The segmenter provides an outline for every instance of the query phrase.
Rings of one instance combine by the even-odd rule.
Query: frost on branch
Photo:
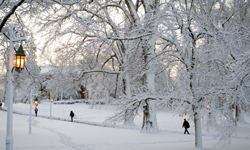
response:
[[[235,121],[233,117],[233,115],[229,115],[233,113],[232,112],[225,110],[221,110],[223,111],[217,111],[216,114],[216,121],[217,125],[215,133],[217,134],[215,135],[218,140],[217,144],[215,146],[227,146],[231,144],[232,140],[232,135],[237,132],[236,131]]]
[[[126,123],[127,120],[133,120],[136,115],[138,115],[138,111],[140,108],[142,104],[143,100],[142,99],[134,98],[136,97],[131,98],[127,97],[124,97],[117,101],[118,106],[117,110],[114,115],[107,119],[104,123],[111,124],[116,124],[124,121]]]
[[[154,96],[150,96],[142,93],[130,98],[128,97],[123,97],[116,103],[120,105],[114,115],[107,119],[104,123],[110,124],[114,124],[124,122],[124,125],[131,125],[132,121],[133,121],[135,116],[138,115],[139,115],[138,112],[139,110],[143,109],[143,122],[141,132],[152,133],[158,133],[158,128],[157,124],[154,104],[157,99],[161,99],[162,98],[157,98]]]

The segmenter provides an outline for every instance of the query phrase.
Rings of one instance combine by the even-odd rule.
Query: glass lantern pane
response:
[[[16,56],[16,68],[20,68],[20,56]]]
[[[25,57],[23,56],[21,56],[21,61],[20,59],[21,65],[22,70],[24,67],[25,61]]]

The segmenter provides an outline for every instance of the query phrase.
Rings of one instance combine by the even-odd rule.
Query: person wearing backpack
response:
[[[35,116],[37,117],[38,108],[36,106],[34,112],[35,110]]]
[[[184,134],[187,134],[185,133],[189,134],[188,129],[190,127],[189,123],[185,118],[183,124],[182,129],[184,126],[185,129]]]
[[[71,122],[73,122],[74,113],[71,109],[70,114],[71,118]]]

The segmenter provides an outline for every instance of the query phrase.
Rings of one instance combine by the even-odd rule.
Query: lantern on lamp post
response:
[[[34,102],[37,107],[38,105],[38,99],[36,98]]]
[[[26,55],[25,54],[22,46],[22,42],[21,42],[20,46],[18,50],[17,52],[16,50],[16,66],[15,66],[17,70],[22,69],[20,70],[24,69],[25,61],[25,57]]]

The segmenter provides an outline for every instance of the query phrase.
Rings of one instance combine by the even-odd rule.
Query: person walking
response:
[[[38,108],[36,106],[34,112],[35,110],[35,114],[37,118],[37,116]]]
[[[190,127],[189,123],[185,118],[183,124],[182,129],[184,126],[185,129],[184,134],[187,134],[185,133],[189,134],[188,129]]]
[[[74,113],[71,109],[70,114],[71,118],[71,122],[73,122]]]

